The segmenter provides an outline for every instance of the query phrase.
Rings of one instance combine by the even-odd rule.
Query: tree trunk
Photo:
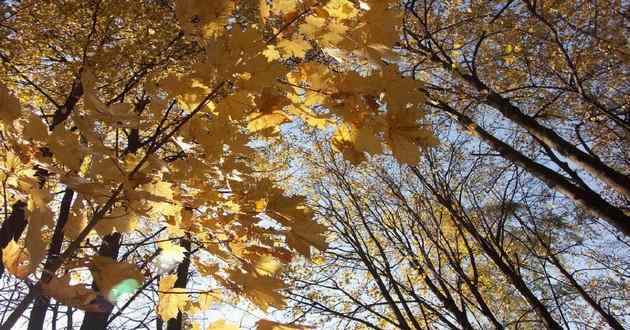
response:
[[[80,330],[105,330],[107,326],[107,320],[112,310],[100,313],[98,312],[89,312],[85,314]],[[122,237],[120,233],[114,233],[104,237],[98,252],[100,256],[109,257],[116,260],[119,251],[121,238]],[[96,282],[92,284],[93,289],[97,289]]]
[[[0,276],[2,276],[5,270],[2,258],[2,250],[8,245],[11,240],[18,241],[27,225],[25,209],[26,205],[23,201],[18,201],[13,204],[11,213],[9,217],[5,219],[0,228]]]
[[[487,96],[480,101],[498,110],[501,114],[539,139],[568,159],[600,180],[604,182],[621,194],[630,200],[630,177],[627,176],[604,164],[601,160],[581,150],[567,141],[552,130],[542,125],[535,119],[522,112],[519,108],[515,106],[507,99],[497,93],[486,85],[475,75],[465,73],[460,70],[452,68],[452,64],[442,59],[429,48],[420,45],[418,46],[423,54],[427,56],[430,61],[444,68],[447,72],[451,72],[463,80],[480,93]]]
[[[547,245],[541,240],[541,243],[543,243],[548,251],[551,263],[556,267],[571,284],[585,301],[605,320],[612,329],[619,330],[624,330],[624,328],[615,317],[606,311],[604,309],[577,281],[571,273],[564,267],[559,259],[552,253]]]
[[[547,308],[530,289],[519,274],[507,263],[504,260],[501,252],[496,250],[479,232],[475,226],[464,219],[458,210],[454,208],[451,200],[444,196],[436,195],[438,200],[449,212],[453,219],[467,231],[477,242],[486,254],[507,278],[533,309],[536,314],[545,325],[546,329],[560,330],[564,329],[555,320]]]
[[[476,135],[498,152],[506,159],[511,161],[517,164],[542,181],[551,188],[560,192],[588,211],[592,214],[605,220],[627,236],[630,236],[630,217],[618,208],[612,205],[595,193],[576,186],[563,176],[548,168],[532,160],[502,141],[493,136],[478,125],[468,117],[458,112],[447,104],[441,103],[435,103],[434,106],[446,112],[454,118],[463,128]]]
[[[177,278],[174,285],[175,288],[186,288],[188,280],[188,274],[190,266],[190,256],[188,255],[180,264],[177,269]],[[176,318],[168,320],[167,325],[167,330],[184,330],[184,317],[183,312],[179,311]],[[191,250],[191,242],[188,238],[181,239],[181,246],[185,248],[189,253]]]
[[[49,269],[54,260],[60,253],[63,241],[63,229],[69,217],[72,202],[74,195],[74,191],[68,188],[64,192],[59,210],[59,214],[49,248],[45,265],[45,269]],[[50,298],[44,296],[40,296],[36,300],[30,315],[28,327],[28,330],[36,330],[43,329],[44,325],[45,316],[50,303]],[[48,272],[44,271],[42,274],[42,282],[49,281],[53,276]]]

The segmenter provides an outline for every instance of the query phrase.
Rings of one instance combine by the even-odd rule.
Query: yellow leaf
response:
[[[153,217],[168,216],[175,216],[180,212],[181,206],[173,202],[174,195],[173,186],[170,182],[160,181],[143,185],[140,191],[131,191],[127,193],[129,200],[135,201],[140,200],[148,202],[151,207],[150,214]]]
[[[378,154],[382,152],[382,145],[375,132],[371,127],[365,125],[360,127],[356,133],[355,140],[355,145],[358,150],[365,151],[373,155]]]
[[[315,255],[312,259],[311,257],[311,262],[316,265],[320,266],[325,264],[326,262],[326,258],[320,255],[316,256]]]
[[[386,45],[389,47],[393,46],[394,42],[399,40],[400,32],[397,27],[402,23],[402,15],[400,10],[388,10],[388,5],[386,1],[374,1],[369,5],[370,9],[362,19],[367,22],[371,22],[377,20],[380,24],[367,24],[366,26],[368,31],[365,42],[369,44],[379,44]]]
[[[239,330],[239,328],[238,327],[223,320],[218,320],[209,325],[210,326],[206,329],[209,330]]]
[[[36,189],[31,192],[29,197],[27,214],[29,222],[25,243],[31,259],[30,264],[33,270],[37,267],[44,258],[46,254],[46,248],[48,243],[45,239],[45,237],[42,232],[44,225],[52,229],[53,221],[53,213],[48,204],[52,199],[52,195],[48,192],[43,190]]]
[[[245,273],[239,270],[231,270],[229,273],[230,279],[236,283],[241,289],[243,294],[246,296],[255,304],[260,308],[265,311],[270,307],[281,309],[285,306],[284,298],[279,291],[279,290],[284,288],[285,284],[281,279],[267,276],[260,276],[254,273]]]
[[[411,108],[393,108],[388,111],[386,118],[389,128],[384,136],[394,155],[400,162],[412,165],[416,164],[420,158],[420,147],[429,147],[435,145],[437,141],[431,132],[421,126],[418,122],[422,115],[417,109]]]
[[[403,135],[394,133],[389,135],[388,142],[393,154],[396,159],[402,163],[413,165],[417,164],[419,162],[421,153],[420,151],[420,147],[411,140],[407,138]]]
[[[333,136],[332,144],[334,148],[342,153],[345,159],[349,161],[354,164],[358,164],[365,160],[365,157],[362,151],[358,149],[355,143],[357,140],[357,130],[352,125],[348,124],[343,124],[338,126]]]
[[[198,259],[194,259],[194,264],[197,270],[204,276],[211,276],[213,275],[219,270],[219,266],[216,264],[210,264],[203,262]]]
[[[155,259],[155,263],[158,268],[158,271],[163,274],[171,271],[180,263],[184,260],[185,256],[186,249],[179,245],[171,243],[171,241],[165,241],[158,244],[161,250],[159,254]]]
[[[255,201],[255,211],[261,213],[259,212],[264,212],[265,209],[267,205],[268,201],[266,198],[262,198]]]
[[[248,125],[247,127],[250,132],[254,133],[269,128],[275,128],[280,125],[289,121],[288,117],[283,113],[279,112],[275,112],[270,114],[257,113],[250,116]]]
[[[270,63],[271,62],[275,60],[280,59],[280,54],[274,45],[268,45],[267,47],[262,53],[267,59]]]
[[[0,83],[0,120],[6,123],[10,124],[20,116],[20,107],[19,100],[14,96],[11,93],[4,84]]]
[[[220,296],[218,293],[214,292],[206,292],[199,294],[197,303],[199,307],[200,311],[205,311],[209,309],[211,305],[212,305],[219,302],[220,300]]]
[[[229,0],[215,0],[211,1],[203,0],[176,0],[176,15],[184,31],[190,34],[199,34],[205,38],[212,38],[220,35],[227,20],[235,7],[235,1]]]
[[[42,142],[47,140],[48,134],[48,128],[44,122],[37,116],[31,113],[28,113],[25,118],[22,122],[22,134],[24,138],[33,141],[38,141]]]
[[[330,0],[327,5],[322,8],[327,11],[330,16],[340,19],[351,19],[357,16],[359,12],[351,1],[347,0]],[[373,22],[372,24],[377,24],[377,22]]]
[[[48,139],[48,146],[54,155],[55,159],[72,170],[78,172],[79,172],[83,159],[84,150],[79,141],[79,135],[71,131],[66,129],[64,125],[57,125]]]
[[[264,319],[260,319],[256,324],[256,330],[303,330],[308,328],[303,326],[298,325],[294,325],[284,324],[269,320]]]
[[[299,30],[301,33],[311,37],[314,37],[318,33],[322,32],[326,24],[326,19],[324,18],[314,16],[310,15],[312,16],[307,16],[304,23],[300,25]]]
[[[60,278],[54,276],[50,281],[42,283],[42,294],[49,297],[53,298],[67,306],[75,307],[85,311],[100,312],[106,312],[107,305],[100,304],[95,300],[97,296],[96,292],[88,288],[84,285],[70,285],[70,274],[66,274]]]
[[[79,234],[85,227],[88,223],[88,220],[85,211],[81,206],[80,200],[75,201],[63,230],[66,237],[70,239],[76,239],[79,235]]]
[[[327,228],[326,227],[311,220],[307,221],[302,221],[291,226],[291,230],[287,234],[287,243],[293,248],[306,257],[310,257],[310,247],[312,246],[321,251],[326,250],[328,246],[326,240],[325,232]]]
[[[298,6],[299,2],[298,0],[276,0],[272,2],[272,12],[275,14],[287,14],[296,11]]]
[[[116,302],[122,294],[131,293],[126,290],[121,292],[120,285],[123,285],[131,281],[131,284],[137,288],[140,284],[144,282],[144,275],[139,271],[135,265],[128,263],[117,262],[108,257],[94,256],[91,262],[90,269],[93,278],[100,292],[111,302]]]
[[[184,309],[188,302],[189,298],[184,289],[180,288],[174,288],[174,285],[177,279],[177,275],[169,275],[161,277],[159,284],[159,300],[157,308],[157,312],[162,320],[168,320],[177,316],[178,312]]]
[[[299,38],[297,39],[283,39],[277,43],[277,47],[282,51],[282,54],[286,55],[300,58],[304,57],[306,53],[312,46],[304,39]]]
[[[324,44],[326,46],[331,47],[335,46],[341,42],[345,37],[348,30],[348,26],[338,21],[334,21],[327,25],[328,31],[322,35],[320,39]]]
[[[255,268],[256,272],[260,275],[267,276],[273,276],[281,269],[282,265],[278,260],[273,257],[269,255],[263,255],[259,256],[255,262]]]
[[[2,251],[2,260],[8,272],[19,278],[26,278],[32,271],[30,263],[29,265],[30,256],[27,250],[19,245],[13,240],[10,240],[6,247]]]
[[[126,233],[136,229],[139,217],[133,210],[122,207],[115,207],[110,213],[98,221],[93,230],[96,231],[99,236],[103,237],[115,232],[122,233]]]

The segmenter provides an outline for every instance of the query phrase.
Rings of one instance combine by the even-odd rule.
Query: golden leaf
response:
[[[206,329],[209,330],[239,330],[239,328],[238,327],[223,320],[218,320],[209,325],[210,326]]]
[[[287,14],[296,11],[298,6],[299,2],[298,0],[276,0],[272,2],[272,12],[275,14]]]
[[[323,7],[328,13],[332,17],[340,19],[350,19],[354,18],[358,15],[359,11],[357,10],[352,2],[348,0],[330,0],[327,5]]]
[[[0,83],[0,121],[10,124],[20,116],[20,104],[18,99],[14,96],[11,93],[4,84]]]
[[[270,307],[278,308],[279,309],[285,307],[284,297],[280,294],[279,290],[284,288],[285,284],[281,279],[273,277],[264,276],[260,276],[254,273],[244,273],[239,270],[231,270],[229,273],[229,278],[241,287],[242,293],[250,299],[255,304],[260,308],[265,311]]]
[[[304,39],[299,38],[297,39],[283,39],[277,43],[277,46],[283,55],[286,55],[300,58],[304,57],[306,53],[312,46]]]
[[[13,240],[10,240],[6,247],[2,251],[2,260],[8,272],[15,276],[19,278],[26,278],[33,270],[29,262],[30,256],[27,250],[19,245]]]
[[[144,282],[144,275],[139,271],[135,265],[128,263],[117,262],[108,257],[96,256],[91,260],[90,269],[93,278],[100,292],[112,302],[116,302],[120,297],[120,295],[127,292],[120,292],[118,289],[120,284],[126,281],[134,281],[137,288],[140,284]]]
[[[162,320],[168,320],[177,316],[178,312],[183,310],[187,305],[189,298],[184,289],[182,288],[174,288],[174,285],[177,279],[177,275],[169,275],[161,277],[159,284],[159,302],[157,308],[157,312]]]
[[[280,59],[280,54],[274,45],[268,45],[267,47],[262,53],[267,59],[270,63],[271,62],[275,60]]]
[[[47,140],[48,134],[48,128],[46,124],[37,116],[29,112],[25,117],[22,122],[22,134],[24,138],[33,141],[37,141],[42,142]]]
[[[82,310],[94,312],[105,312],[108,306],[94,300],[99,296],[92,290],[81,284],[77,285],[70,285],[70,275],[69,273],[59,278],[54,276],[50,281],[42,283],[42,294],[49,297],[53,298],[64,305],[78,308]]]
[[[44,225],[51,229],[53,225],[53,213],[48,204],[52,200],[52,196],[49,192],[42,190],[34,189],[29,196],[29,200],[27,206],[28,210],[27,214],[29,222],[26,238],[26,247],[31,258],[30,263],[33,270],[37,267],[44,258],[46,254],[46,248],[48,244],[42,232]]]
[[[269,255],[262,255],[257,258],[254,266],[256,271],[259,275],[266,276],[273,276],[281,269],[282,265],[277,259]]]
[[[313,16],[306,16],[304,23],[299,26],[299,31],[304,34],[312,37],[316,34],[322,31],[326,24],[326,19],[324,18]]]
[[[137,227],[139,216],[133,210],[122,207],[114,207],[110,213],[98,221],[94,228],[98,235],[102,237],[116,232],[121,233],[126,233],[132,231]]]
[[[260,319],[256,324],[256,330],[303,330],[308,328],[303,326],[298,325],[294,325],[284,324],[269,320],[264,319]]]

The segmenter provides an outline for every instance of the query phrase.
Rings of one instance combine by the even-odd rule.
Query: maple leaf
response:
[[[272,12],[275,14],[287,14],[296,11],[299,4],[299,0],[277,0],[272,2]]]
[[[11,93],[4,84],[0,83],[0,120],[7,124],[10,124],[20,116],[20,104],[18,99],[14,96]]]
[[[356,130],[352,125],[345,124],[338,126],[334,134],[332,143],[333,143],[334,148],[338,150],[343,154],[344,158],[354,164],[358,164],[365,160],[365,156],[361,150],[358,150],[355,143],[357,139],[357,135]]]
[[[94,256],[90,264],[90,271],[99,290],[107,299],[113,303],[119,300],[122,295],[133,293],[144,281],[144,275],[139,271],[135,265],[128,263],[117,262],[108,257],[98,256]]]
[[[69,272],[61,277],[53,277],[50,281],[42,283],[42,293],[46,296],[50,297],[67,306],[78,308],[85,311],[102,313],[110,311],[114,307],[108,302],[103,300],[99,300],[96,292],[88,288],[84,284],[70,285],[71,278]]]
[[[2,251],[2,261],[8,272],[19,278],[26,278],[33,270],[33,268],[29,262],[30,256],[27,250],[19,245],[14,241],[10,240],[6,246]]]
[[[122,233],[130,232],[136,228],[139,220],[139,215],[135,211],[121,207],[115,207],[107,216],[102,219],[94,226],[94,230],[101,237],[111,234],[115,232]]]
[[[174,269],[185,257],[186,249],[179,245],[174,244],[169,241],[160,242],[159,246],[161,250],[157,257],[155,262],[158,268],[158,272],[161,274],[167,273]]]
[[[274,61],[281,58],[281,54],[280,53],[274,45],[268,45],[267,47],[262,53],[267,59],[270,62]]]
[[[22,134],[24,138],[34,142],[34,141],[43,142],[47,141],[48,135],[48,128],[46,124],[37,116],[29,112],[23,118],[20,122],[20,124],[22,127]]]
[[[217,320],[209,325],[207,329],[208,330],[239,330],[239,327],[236,326],[232,324],[228,323],[224,320]]]
[[[429,147],[434,145],[438,142],[433,135],[427,130],[420,126],[418,121],[422,115],[420,112],[412,108],[397,108],[390,109],[386,116],[389,127],[385,135],[385,138],[395,157],[400,161],[407,164],[413,165],[418,163],[420,156],[420,147]]]
[[[276,46],[280,51],[280,53],[287,56],[291,56],[301,58],[305,56],[307,51],[312,47],[306,40],[302,39],[283,39],[278,42]]]
[[[322,8],[327,11],[330,16],[340,19],[351,19],[356,17],[359,12],[351,1],[347,0],[331,0]]]
[[[282,265],[277,259],[269,255],[261,255],[256,258],[254,268],[257,273],[262,276],[273,276],[281,269]]]
[[[177,275],[168,275],[161,278],[159,284],[159,301],[157,307],[157,312],[162,320],[168,320],[177,316],[178,312],[183,311],[189,301],[189,296],[185,293],[185,289],[181,288],[174,288],[174,285],[177,279]]]
[[[81,208],[81,200],[79,199],[74,202],[72,209],[71,207],[69,216],[63,230],[65,236],[70,239],[76,239],[88,223],[88,220],[85,209]]]
[[[261,309],[266,311],[270,307],[278,308],[283,308],[285,305],[284,299],[279,290],[284,288],[285,284],[281,279],[267,276],[260,276],[254,273],[245,273],[239,270],[231,270],[229,273],[229,278],[241,288],[242,293],[246,296]]]
[[[47,241],[42,233],[44,226],[51,228],[53,223],[53,213],[48,203],[52,200],[52,196],[48,191],[37,189],[32,189],[27,205],[29,223],[26,238],[26,247],[29,253],[31,259],[30,264],[33,270],[39,265],[44,258],[46,254]]]
[[[72,131],[67,129],[62,125],[57,125],[48,138],[48,147],[54,155],[54,158],[58,160],[63,165],[74,171],[79,172],[83,161],[85,150],[81,145],[78,134]]]
[[[230,13],[234,10],[235,6],[234,1],[222,0],[207,1],[203,0],[176,0],[176,11],[178,19],[186,32],[192,34],[198,33],[207,38],[217,37],[223,29],[224,24],[226,24]]]
[[[250,114],[248,118],[249,121],[248,128],[250,132],[257,132],[269,128],[274,128],[285,122],[289,121],[289,117],[281,111],[283,107],[289,104],[289,101],[282,95],[275,92],[268,88],[265,88],[260,95],[256,98],[255,103],[259,107],[259,111]]]
[[[326,25],[327,21],[325,18],[315,16],[311,15],[306,17],[304,23],[299,26],[299,31],[304,34],[310,37],[314,37],[323,30]]]
[[[291,230],[287,234],[287,241],[290,246],[309,259],[311,255],[310,249],[311,245],[321,251],[326,250],[328,246],[326,239],[325,233],[327,229],[324,225],[319,224],[313,221],[297,223],[291,226]]]
[[[303,326],[299,325],[295,325],[279,323],[274,321],[263,319],[262,319],[256,322],[256,330],[301,330],[308,329],[308,327]]]

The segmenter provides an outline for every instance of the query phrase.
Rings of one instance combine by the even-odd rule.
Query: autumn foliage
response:
[[[72,0],[3,1],[0,5],[0,182],[2,182],[3,218],[0,230],[3,272],[22,287],[20,298],[3,317],[2,330],[28,324],[29,329],[42,329],[53,305],[84,311],[81,329],[104,329],[151,287],[157,294],[153,307],[155,324],[169,330],[197,326],[188,321],[214,304],[247,302],[264,312],[287,307],[285,270],[298,261],[307,263],[316,255],[320,258],[334,239],[324,221],[318,218],[308,201],[315,196],[309,186],[287,180],[287,173],[313,168],[293,164],[291,144],[300,144],[315,155],[325,150],[353,166],[379,161],[383,157],[403,166],[414,166],[422,161],[424,152],[440,144],[427,114],[448,115],[464,132],[479,138],[503,157],[625,235],[630,234],[629,218],[623,207],[630,197],[630,186],[622,154],[613,151],[611,160],[594,155],[628,139],[627,85],[608,85],[619,92],[599,92],[589,75],[612,64],[598,62],[597,56],[609,59],[622,41],[613,33],[590,55],[572,49],[580,41],[563,40],[572,28],[566,24],[555,23],[550,8],[525,1],[429,2],[395,0]],[[528,135],[527,140],[548,152],[542,162],[503,137],[509,135],[487,130],[469,107],[494,110]],[[546,119],[557,117],[562,123],[595,119],[579,127],[575,139],[557,133]],[[588,134],[605,128],[608,139],[593,139],[593,151],[575,142],[584,126]],[[258,329],[300,329],[299,322],[257,320]],[[548,67],[530,65],[527,53],[535,46],[543,56],[553,58]],[[593,188],[563,160],[568,160],[604,188]],[[573,93],[572,111],[553,105]],[[529,80],[545,93],[532,93],[520,83]],[[532,41],[531,37],[555,32],[555,40]],[[561,96],[539,85],[560,84]],[[210,329],[229,329],[232,326],[222,321],[210,325]],[[543,324],[554,329],[554,318],[543,313]],[[626,49],[621,53],[623,66],[629,63]],[[297,131],[303,140],[289,140]],[[568,14],[571,8],[560,7],[557,11]],[[534,115],[532,109],[550,103]],[[191,285],[191,273],[201,284]]]

